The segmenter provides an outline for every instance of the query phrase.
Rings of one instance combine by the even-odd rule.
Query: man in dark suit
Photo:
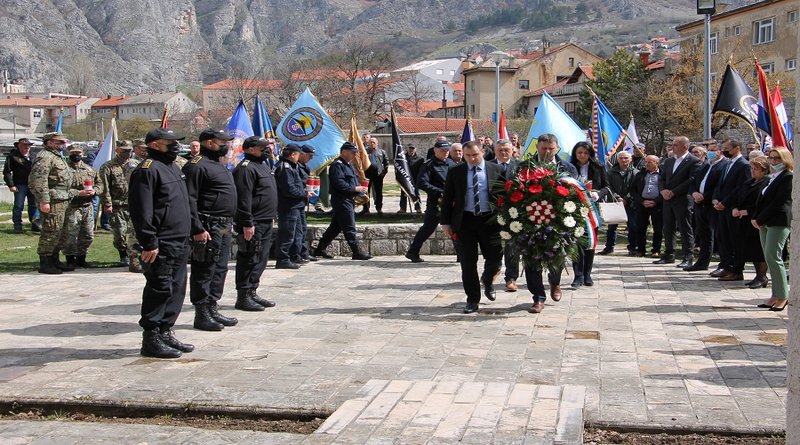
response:
[[[502,181],[510,179],[517,169],[518,161],[513,159],[514,145],[510,140],[504,139],[499,139],[495,145],[495,158],[488,162],[500,165],[502,169]],[[519,277],[520,254],[507,245],[504,247],[505,281],[506,291],[511,292],[516,292],[518,288],[516,281]]]
[[[495,300],[494,279],[499,273],[502,260],[502,250],[499,225],[493,220],[494,212],[491,204],[497,199],[492,192],[492,186],[501,178],[502,172],[500,165],[486,162],[483,157],[482,147],[476,142],[472,141],[464,144],[463,149],[465,162],[452,167],[447,174],[442,201],[441,222],[444,233],[448,236],[457,238],[463,285],[468,300],[463,313],[476,312],[481,298],[480,289],[480,281],[484,283],[484,295],[490,300]],[[478,245],[484,257],[484,269],[479,281],[477,268]]]
[[[706,148],[700,147],[695,148],[698,152],[703,154],[703,160],[690,186],[689,192],[694,202],[695,230],[695,236],[700,248],[699,256],[694,264],[683,268],[687,271],[707,270],[714,250],[714,244],[718,223],[718,213],[712,205],[712,197],[714,190],[729,162],[722,157],[718,144],[714,142],[709,142]]]
[[[663,199],[661,195],[659,182],[660,174],[660,159],[654,155],[647,155],[644,161],[644,168],[636,174],[633,181],[631,194],[636,217],[637,237],[636,243],[637,249],[637,256],[643,257],[646,255],[647,233],[648,225],[653,225],[652,254],[659,257],[662,242],[663,206]]]
[[[743,280],[743,272],[745,261],[741,247],[738,218],[733,218],[732,211],[738,195],[737,191],[739,186],[751,177],[749,163],[741,153],[741,144],[738,140],[728,139],[723,144],[723,155],[730,160],[725,168],[713,194],[712,204],[719,213],[720,244],[719,248],[721,260],[720,268],[712,272],[711,276],[716,277],[721,281],[738,281]]]
[[[681,232],[683,261],[677,266],[682,268],[692,265],[694,240],[691,218],[692,201],[688,195],[689,187],[701,161],[689,152],[689,139],[683,135],[674,138],[672,145],[673,155],[663,163],[659,180],[661,189],[660,193],[663,199],[663,228],[665,244],[665,254],[653,264],[671,264],[675,262],[675,231],[676,225]]]

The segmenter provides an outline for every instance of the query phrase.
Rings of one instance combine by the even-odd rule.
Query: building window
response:
[[[520,80],[518,81],[519,85],[519,89],[528,90],[529,90],[529,80]]]
[[[789,23],[793,23],[798,21],[798,10],[796,10],[788,12],[788,21]]]
[[[759,65],[761,66],[761,67],[765,73],[766,74],[770,74],[774,72],[774,63],[764,63]]]
[[[471,115],[475,116],[475,104],[471,104],[470,107],[470,111]]]
[[[570,102],[566,102],[564,108],[565,112],[571,116],[574,116],[577,106],[578,101],[572,101]]]
[[[786,66],[785,70],[788,71],[792,71],[796,69],[797,59],[795,58],[791,58],[793,59],[787,59],[786,62]]]
[[[775,39],[774,17],[771,18],[753,22],[753,45],[768,43],[774,41]]]
[[[40,118],[42,117],[42,113],[41,109],[34,109],[32,110],[33,114],[33,117],[36,118]]]
[[[475,81],[473,78],[470,82],[470,91],[474,92],[475,90]]]
[[[571,56],[568,60],[569,64],[569,67],[573,68],[575,65],[575,59],[572,57]]]
[[[731,31],[730,27],[725,27],[724,33],[724,37],[729,37],[730,35],[730,31]]]
[[[442,75],[444,74],[444,70],[442,69],[436,69],[436,75]]]
[[[711,55],[712,54],[717,54],[718,52],[718,46],[719,34],[720,33],[716,32],[710,34],[709,45]]]
[[[741,27],[740,25],[736,25],[735,27],[734,25],[734,35],[736,36],[741,35]]]
[[[450,76],[454,76],[455,74],[455,70],[449,70],[449,74]]]

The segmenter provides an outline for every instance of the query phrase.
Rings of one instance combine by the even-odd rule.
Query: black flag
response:
[[[394,147],[394,164],[396,181],[412,203],[417,202],[416,192],[409,165],[405,152],[401,143],[396,123],[394,108],[392,108],[391,113],[392,139],[392,143]]]
[[[713,108],[713,113],[720,112],[730,114],[743,120],[751,127],[754,127],[757,115],[757,102],[754,92],[737,71],[730,64],[729,63],[723,76],[717,98]]]

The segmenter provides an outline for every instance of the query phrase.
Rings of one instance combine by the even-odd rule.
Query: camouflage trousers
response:
[[[137,242],[133,225],[131,221],[129,212],[126,206],[122,208],[114,206],[110,219],[110,224],[113,235],[113,245],[119,251],[126,251],[132,262],[138,258],[139,252],[134,247]]]
[[[95,224],[93,208],[91,204],[86,206],[76,207],[69,206],[66,212],[61,244],[64,255],[76,255],[74,256],[86,255],[94,237],[94,228]]]
[[[39,255],[49,256],[60,250],[61,246],[62,232],[65,220],[66,211],[69,206],[69,201],[61,201],[57,202],[50,202],[50,213],[41,213],[41,231],[37,251]]]

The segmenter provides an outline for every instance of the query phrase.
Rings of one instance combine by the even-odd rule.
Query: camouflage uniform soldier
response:
[[[93,191],[82,191],[73,194],[69,189],[73,179],[73,171],[63,158],[61,153],[66,147],[67,140],[62,133],[54,132],[45,134],[42,139],[44,144],[44,148],[35,159],[29,179],[29,186],[37,201],[42,217],[42,229],[37,249],[40,259],[39,272],[49,274],[61,274],[64,270],[68,271],[73,270],[60,262],[58,256],[61,247],[59,243],[65,215],[70,200],[75,196],[92,196]]]
[[[101,166],[99,174],[103,189],[101,200],[104,212],[111,214],[110,223],[114,239],[113,243],[119,254],[121,265],[128,266],[130,272],[143,273],[138,253],[135,248],[136,242],[135,232],[131,223],[128,208],[128,190],[131,173],[141,161],[132,157],[133,144],[129,141],[118,141],[116,149],[116,156]]]
[[[97,172],[83,161],[83,148],[77,144],[72,144],[68,149],[68,162],[73,171],[73,181],[70,188],[70,194],[76,194],[83,190],[92,191],[91,195],[75,196],[70,202],[65,215],[65,221],[61,241],[67,261],[67,267],[88,267],[86,260],[86,255],[94,237],[94,228],[95,222],[92,201],[95,194],[103,193]]]

